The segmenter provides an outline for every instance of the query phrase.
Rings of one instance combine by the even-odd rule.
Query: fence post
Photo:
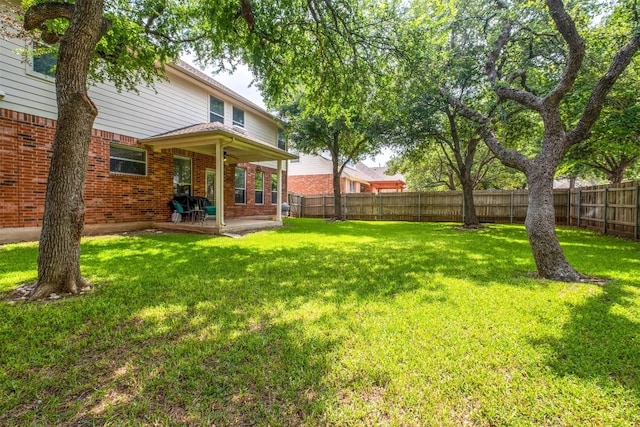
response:
[[[608,216],[608,197],[609,189],[608,187],[604,189],[604,202],[603,223],[603,234],[607,234],[607,230],[608,226],[607,222]]]
[[[347,203],[347,199],[346,194],[342,194],[343,198],[342,203],[343,201],[343,207],[342,212],[343,210],[343,216],[346,221],[348,218]]]
[[[421,192],[418,192],[418,222],[421,222]]]
[[[635,212],[634,233],[634,237],[637,241],[640,237],[639,235],[640,219],[640,183],[636,181],[636,190],[634,194],[635,196]]]
[[[581,194],[582,196],[582,190],[578,190],[578,194],[577,213],[577,227],[580,227],[581,213],[581,203],[582,199]]]
[[[571,221],[571,189],[568,189],[567,192],[567,220],[566,225],[569,226]]]
[[[324,194],[322,197],[322,215],[323,219],[325,219],[326,207],[326,203],[325,199],[326,197]]]
[[[511,191],[510,194],[510,224],[513,224],[514,210],[514,191]]]
[[[464,196],[463,192],[461,192],[462,200],[462,220],[463,224],[465,220],[465,203]]]

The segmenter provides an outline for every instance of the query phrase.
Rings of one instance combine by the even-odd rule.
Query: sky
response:
[[[253,75],[246,65],[240,64],[233,73],[226,72],[217,74],[212,74],[205,70],[203,71],[209,74],[217,81],[251,101],[262,108],[266,109],[265,103],[261,94],[257,87],[251,86],[251,82],[255,79]],[[391,150],[385,148],[380,155],[372,158],[368,158],[363,161],[367,166],[371,167],[384,166],[386,162],[390,159],[393,154]],[[199,69],[201,68],[194,62],[192,58],[182,58],[187,62]]]

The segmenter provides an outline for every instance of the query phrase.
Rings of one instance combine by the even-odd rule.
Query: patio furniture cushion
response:
[[[204,209],[207,215],[215,216],[216,214],[216,207],[214,206],[204,206]]]
[[[173,206],[175,211],[181,214],[185,213],[185,211],[181,203],[175,200],[172,200],[171,202]]]

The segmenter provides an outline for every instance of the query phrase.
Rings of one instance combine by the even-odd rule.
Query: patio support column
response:
[[[225,225],[224,218],[224,152],[222,143],[219,140],[216,144],[216,176],[215,180],[216,204],[216,225],[219,231]]]
[[[276,217],[276,221],[282,221],[282,164],[282,160],[277,160],[277,188]]]

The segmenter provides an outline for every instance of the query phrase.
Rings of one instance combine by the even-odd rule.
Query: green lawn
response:
[[[90,294],[46,303],[0,305],[0,425],[272,425],[575,426],[579,425],[628,426],[640,424],[640,245],[571,228],[558,231],[569,260],[583,273],[613,279],[604,285],[566,284],[532,279],[534,265],[522,226],[493,225],[479,232],[458,231],[450,224],[348,222],[290,219],[283,229],[253,234],[240,239],[188,235],[158,234],[88,238],[82,242],[82,272],[94,283]],[[0,246],[0,293],[6,294],[18,284],[35,280],[37,249],[35,243]]]

